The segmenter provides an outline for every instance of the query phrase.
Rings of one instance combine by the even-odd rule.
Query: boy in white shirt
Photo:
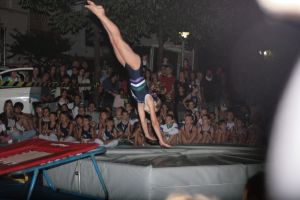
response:
[[[160,126],[161,129],[163,133],[163,135],[166,141],[170,144],[177,144],[177,136],[179,132],[178,125],[174,120],[174,119],[173,115],[168,114],[166,117],[165,121],[166,123]]]

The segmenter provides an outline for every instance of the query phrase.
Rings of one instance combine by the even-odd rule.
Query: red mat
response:
[[[33,139],[14,144],[9,145],[4,147],[0,147],[0,175],[15,172],[22,170],[31,168],[60,159],[79,154],[84,153],[97,148],[99,144],[92,143],[88,143],[84,144],[78,143],[54,142],[38,139]],[[17,161],[12,163],[12,160]],[[32,158],[29,157],[32,156]]]

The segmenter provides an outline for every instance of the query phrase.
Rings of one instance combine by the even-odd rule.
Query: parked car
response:
[[[21,102],[25,105],[24,106],[23,112],[28,113],[33,113],[33,108],[32,103],[40,101],[41,95],[41,87],[24,87],[7,85],[3,85],[4,82],[10,80],[10,79],[12,72],[16,72],[18,82],[28,82],[28,80],[33,70],[33,68],[14,68],[0,67],[0,82],[2,83],[0,86],[0,112],[3,112],[3,106],[5,101],[9,99],[10,99],[14,102],[13,103],[17,102]]]

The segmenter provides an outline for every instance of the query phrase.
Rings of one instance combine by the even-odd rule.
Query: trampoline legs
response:
[[[94,155],[91,155],[92,162],[94,166],[96,172],[98,176],[100,182],[104,191],[105,196],[105,200],[108,200],[109,196],[108,195],[108,191],[105,184],[104,180],[100,172],[100,170],[97,163]]]
[[[27,200],[30,200],[33,190],[34,187],[36,182],[39,170],[37,169],[35,169],[34,172],[31,183],[30,182],[30,186],[29,191],[27,196]]]
[[[45,179],[48,186],[54,191],[56,190],[56,189],[48,174],[46,170],[43,171],[43,176]]]

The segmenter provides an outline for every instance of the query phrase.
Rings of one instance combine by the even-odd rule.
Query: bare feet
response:
[[[89,1],[89,0],[87,1],[87,5],[84,6],[96,15],[100,17],[105,15],[105,11],[103,7],[104,6],[98,5],[96,5],[93,1]]]

